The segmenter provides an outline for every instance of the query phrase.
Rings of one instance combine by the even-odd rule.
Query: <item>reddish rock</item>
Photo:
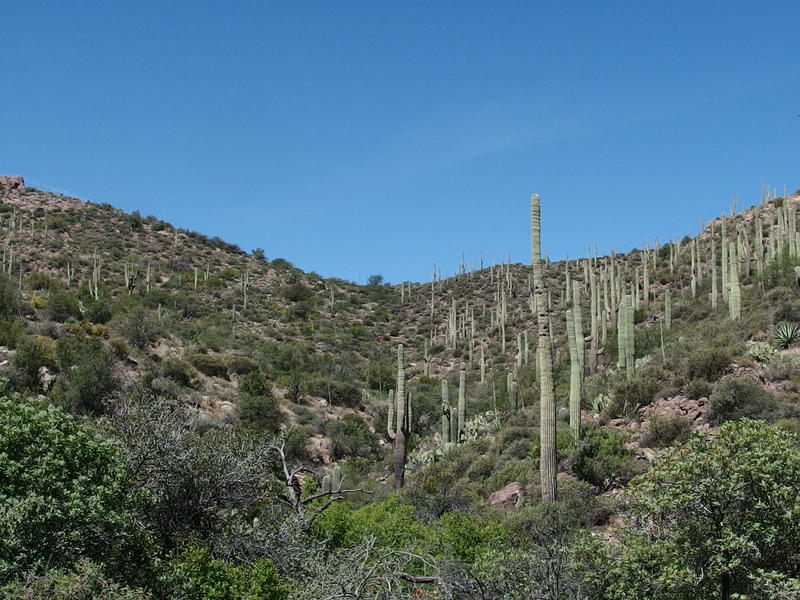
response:
[[[515,508],[519,506],[522,500],[522,492],[520,484],[517,482],[512,482],[501,489],[491,494],[488,501],[489,505],[504,508]]]
[[[25,185],[24,180],[22,176],[6,176],[0,175],[0,187],[4,187],[8,189],[15,190],[20,190],[24,189]]]

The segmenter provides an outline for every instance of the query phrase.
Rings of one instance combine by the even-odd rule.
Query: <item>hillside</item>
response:
[[[526,586],[563,571],[565,582],[536,598],[584,598],[591,579],[570,561],[599,540],[621,545],[637,522],[627,483],[696,443],[691,433],[704,430],[722,441],[743,417],[767,421],[775,435],[800,432],[800,274],[800,236],[795,225],[800,193],[779,199],[767,191],[759,205],[713,220],[695,237],[643,241],[643,249],[544,264],[545,306],[535,306],[531,265],[500,264],[419,283],[361,285],[304,272],[265,250],[247,252],[222,240],[177,228],[159,219],[0,181],[3,289],[0,343],[7,391],[57,407],[118,442],[126,456],[136,458],[148,440],[182,438],[184,429],[199,437],[149,452],[177,464],[206,444],[224,458],[230,444],[254,444],[248,466],[259,462],[271,487],[245,499],[182,500],[173,506],[163,490],[153,496],[168,518],[153,525],[154,538],[168,554],[191,538],[215,559],[241,564],[267,556],[283,580],[297,582],[298,597],[523,598],[501,566],[516,561],[530,571]],[[557,424],[555,441],[559,518],[542,501],[537,307],[549,320]],[[342,558],[353,550],[383,557],[372,595],[326,596],[319,589],[340,579],[356,581],[362,572]],[[289,540],[256,529],[266,498],[281,497],[304,527]],[[286,556],[310,538],[320,544],[311,576]],[[195,502],[214,507],[214,515],[179,523]],[[218,467],[186,458],[193,479]],[[405,475],[404,491],[395,492],[391,482],[399,467]],[[408,437],[407,457],[398,458],[395,436]],[[708,590],[700,580],[682,598]],[[329,504],[318,506],[314,494],[331,495]],[[738,571],[734,582],[750,580]]]

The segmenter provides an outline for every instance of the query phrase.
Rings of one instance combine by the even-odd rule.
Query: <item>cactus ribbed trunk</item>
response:
[[[404,426],[406,422],[405,407],[406,409],[405,386],[405,379],[403,345],[399,344],[397,352],[398,359],[397,374],[397,380],[395,396],[396,411],[396,430],[394,442],[394,464],[395,488],[404,488],[405,468],[407,447],[406,432]]]
[[[573,310],[567,309],[566,314],[566,327],[568,340],[570,359],[570,382],[569,405],[569,420],[575,441],[579,440],[580,430],[580,411],[581,389],[581,381],[580,362],[578,356],[578,349],[576,341],[576,330]]]
[[[546,310],[547,304],[547,294],[544,284],[543,271],[541,263],[541,242],[540,238],[541,226],[540,197],[534,193],[531,197],[531,242],[534,288],[534,294],[536,302],[538,330],[538,341],[537,354],[539,369],[540,407],[540,469],[542,498],[543,502],[554,502],[556,498],[556,449],[555,445],[556,431],[556,413],[552,366],[552,356],[549,321]]]
[[[729,302],[729,310],[731,320],[737,320],[741,318],[741,291],[738,274],[738,259],[736,247],[735,243],[730,243],[729,254],[730,258],[729,281],[730,279]]]
[[[635,370],[635,339],[634,316],[634,312],[632,300],[630,296],[626,296],[625,300],[626,304],[626,321],[625,325],[626,329],[626,346],[625,344],[626,358],[625,362],[626,368],[626,377],[629,381],[633,377]]]
[[[457,436],[454,442],[460,442],[463,437],[465,423],[466,409],[466,371],[464,363],[461,363],[459,378],[459,390],[457,414]]]
[[[671,329],[672,310],[671,293],[669,289],[665,290],[664,299],[665,326],[667,330]]]

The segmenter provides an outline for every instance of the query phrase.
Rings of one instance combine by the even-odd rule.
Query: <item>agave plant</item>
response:
[[[783,349],[788,348],[791,344],[800,340],[800,325],[793,322],[782,322],[776,325],[773,343],[777,348]]]
[[[772,360],[776,349],[771,345],[767,343],[757,343],[749,349],[748,354],[759,363],[766,364],[770,363]]]

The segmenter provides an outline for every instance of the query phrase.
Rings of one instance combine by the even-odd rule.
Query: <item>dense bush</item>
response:
[[[239,375],[244,375],[257,370],[258,366],[256,362],[249,357],[239,354],[233,354],[225,358],[225,362],[229,372]]]
[[[635,462],[630,451],[626,449],[625,445],[628,441],[628,436],[617,430],[610,428],[587,424],[584,430],[582,438],[577,450],[574,466],[575,473],[583,480],[603,490],[622,484],[638,473],[639,469]]]
[[[341,419],[327,424],[326,433],[332,440],[332,454],[335,459],[340,459],[351,456],[369,457],[373,455],[375,446],[375,437],[370,431],[368,426],[358,415],[348,414]]]
[[[162,335],[162,328],[157,319],[153,316],[151,312],[141,308],[136,308],[127,314],[120,317],[117,327],[121,333],[130,343],[139,348],[144,348],[158,340]]]
[[[130,487],[130,474],[121,455],[113,445],[102,441],[59,409],[43,407],[30,401],[0,397],[0,501],[0,582],[6,582],[35,566],[44,565],[53,568],[69,568],[82,556],[103,565],[108,575],[130,577],[145,566],[152,554],[148,539],[139,526],[143,501]]]
[[[200,353],[192,353],[187,357],[192,366],[205,375],[213,377],[227,378],[228,372],[228,368],[225,360],[221,357],[213,355]]]
[[[279,408],[276,400],[272,396],[264,395],[255,396],[246,395],[239,401],[239,414],[244,426],[247,427],[265,431],[271,434],[277,433],[280,429],[281,424],[285,421],[285,417]]]
[[[655,600],[699,598],[797,598],[798,585],[791,585],[791,579],[800,576],[800,566],[795,559],[800,542],[800,492],[796,483],[800,478],[800,454],[796,437],[773,429],[762,422],[743,420],[724,424],[716,436],[694,435],[687,444],[671,450],[650,471],[632,484],[631,495],[634,519],[619,544],[590,543],[586,551],[575,556],[588,574],[586,584],[598,584],[597,600],[620,600],[630,598],[649,598]],[[781,587],[786,594],[776,593]]]
[[[55,352],[54,343],[47,338],[24,336],[18,343],[16,352],[11,360],[12,378],[17,387],[22,390],[36,391],[40,390],[40,368],[53,369],[55,362]]]
[[[701,379],[694,379],[687,384],[686,391],[687,397],[693,399],[708,398],[712,391],[713,386],[708,381]]]
[[[284,600],[289,597],[290,587],[283,581],[274,565],[267,559],[258,560],[251,563],[237,564],[212,557],[207,549],[198,545],[188,545],[180,550],[170,564],[170,569],[167,577],[169,586],[175,596],[185,600]]]
[[[50,569],[42,573],[35,571],[29,571],[21,578],[12,583],[0,588],[0,597],[19,600],[147,600],[152,597],[143,590],[123,586],[104,574],[100,566],[86,559],[80,559],[71,570]]]
[[[691,432],[691,423],[688,418],[678,415],[672,416],[655,413],[649,418],[648,428],[648,432],[640,441],[641,447],[662,447],[667,446],[676,441],[685,441]]]
[[[101,341],[96,338],[72,335],[59,339],[56,345],[56,359],[63,376],[59,377],[53,392],[53,397],[72,412],[80,414],[96,414],[103,411],[103,402],[118,386],[118,381],[114,371],[114,357],[112,351]]]
[[[714,386],[713,391],[709,399],[709,409],[706,417],[713,423],[720,424],[726,421],[733,420],[745,417],[773,420],[781,416],[778,412],[780,408],[778,403],[770,391],[761,386],[758,382],[751,378],[734,375],[728,375],[719,380]]]
[[[159,364],[158,371],[160,376],[169,379],[182,386],[187,387],[194,387],[197,383],[195,369],[189,364],[177,358],[167,358]]]
[[[687,376],[690,380],[697,379],[702,379],[712,383],[721,377],[730,366],[732,358],[731,353],[727,348],[710,347],[692,351],[688,354],[686,360],[686,372]]]
[[[80,320],[82,316],[78,299],[71,293],[62,290],[54,292],[50,297],[47,304],[47,309],[50,320],[60,322],[64,322],[70,319]]]

